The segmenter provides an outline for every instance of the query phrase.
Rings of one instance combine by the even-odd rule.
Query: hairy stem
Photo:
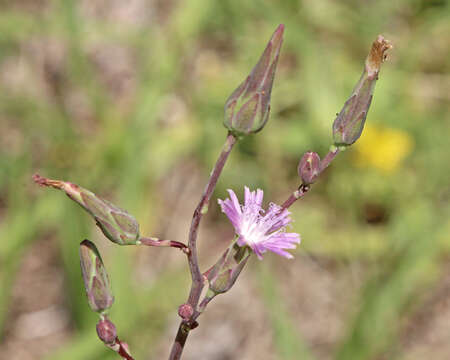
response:
[[[207,213],[210,199],[215,188],[220,175],[231,151],[237,140],[230,132],[214,167],[201,198],[194,212],[189,233],[188,248],[189,249],[188,260],[192,279],[192,283],[188,299],[187,304],[191,305],[193,309],[196,309],[204,286],[204,278],[199,268],[196,241],[197,241],[198,229],[203,215]],[[180,359],[187,338],[190,330],[196,325],[195,320],[191,319],[190,321],[183,320],[180,325],[168,360],[175,360]]]

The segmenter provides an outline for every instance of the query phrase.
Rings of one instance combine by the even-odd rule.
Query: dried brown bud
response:
[[[353,144],[360,136],[363,130],[367,114],[372,100],[375,84],[378,79],[381,64],[386,58],[385,52],[393,47],[389,41],[385,40],[383,36],[379,35],[372,45],[370,52],[366,60],[364,70],[358,82],[355,87],[351,96],[346,102],[335,120],[333,124],[333,137],[336,146],[347,146]]]
[[[392,44],[381,35],[378,35],[377,39],[373,42],[372,47],[368,56],[365,63],[365,69],[367,72],[369,78],[377,76],[379,72],[381,65],[386,59],[386,51],[392,48]]]

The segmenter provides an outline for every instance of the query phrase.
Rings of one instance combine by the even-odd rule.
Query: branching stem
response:
[[[187,304],[191,305],[194,310],[196,309],[204,286],[204,278],[199,267],[197,249],[196,243],[198,234],[198,229],[203,215],[207,213],[209,202],[218,180],[230,153],[237,140],[236,137],[229,133],[218,159],[214,167],[201,198],[194,212],[189,233],[188,248],[188,261],[192,279],[192,283],[188,299]],[[180,359],[189,331],[197,325],[194,319],[189,320],[183,320],[180,325],[168,360],[176,360]]]
[[[282,210],[289,208],[296,201],[301,198],[309,191],[311,186],[305,184],[301,184],[298,189],[291,194],[282,205]],[[321,160],[320,165],[320,173],[322,173],[331,163],[337,155],[339,153],[339,149],[336,147],[332,147],[325,157]]]

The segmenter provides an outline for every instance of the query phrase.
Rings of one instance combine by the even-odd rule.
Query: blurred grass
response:
[[[78,268],[78,243],[95,232],[89,219],[59,195],[31,187],[30,177],[36,170],[49,177],[67,179],[111,197],[139,218],[144,229],[159,231],[159,209],[165,202],[157,188],[180,163],[191,160],[207,175],[226,135],[221,124],[224,100],[252,67],[277,23],[286,23],[285,41],[273,93],[271,120],[262,133],[239,143],[218,186],[217,195],[223,197],[226,188],[263,187],[269,197],[282,200],[297,184],[295,169],[302,152],[310,149],[325,154],[331,141],[331,123],[359,76],[365,56],[376,35],[382,33],[395,44],[389,60],[383,67],[368,120],[373,131],[347,152],[342,153],[300,206],[293,208],[294,229],[303,235],[302,251],[343,261],[368,261],[372,278],[362,289],[353,322],[348,322],[347,336],[338,347],[337,359],[371,359],[395,347],[400,333],[398,318],[412,312],[411,296],[432,287],[447,264],[450,248],[448,207],[449,61],[450,10],[448,1],[403,0],[357,1],[212,1],[136,2],[143,9],[122,17],[106,5],[72,1],[45,1],[39,6],[26,1],[0,2],[0,330],[5,329],[15,276],[30,245],[50,233],[57,237],[63,265],[75,339],[51,359],[115,358],[101,347],[93,334],[95,318],[87,309]],[[185,293],[169,283],[185,285],[177,269],[145,290],[130,283],[130,272],[136,252],[114,248],[108,254],[116,297],[121,300],[113,314],[132,346],[137,355],[145,356],[147,339],[157,337]],[[279,357],[287,360],[303,347],[296,340],[286,307],[281,313],[273,304],[279,297],[275,281],[268,270],[261,275],[265,302],[271,315]],[[410,140],[407,151],[395,137],[379,136],[395,132]],[[173,294],[172,298],[158,300],[164,293]],[[385,324],[392,324],[392,331],[384,333]],[[145,327],[147,334],[142,340],[139,335]],[[363,161],[369,152],[372,160]]]
[[[421,291],[427,283],[436,278],[434,261],[438,250],[436,243],[436,235],[429,231],[444,219],[430,217],[430,204],[424,202],[404,211],[403,220],[393,226],[392,236],[401,244],[398,249],[392,251],[391,258],[385,261],[386,265],[381,271],[368,281],[362,292],[362,301],[353,325],[350,329],[348,339],[343,342],[336,357],[338,360],[371,359],[393,347],[398,339],[396,335],[401,324],[401,316],[408,312],[413,304],[412,297],[417,303],[421,298]]]
[[[302,359],[303,360],[310,360],[314,359],[311,355],[309,350],[306,345],[304,340],[298,332],[291,318],[285,303],[281,300],[282,296],[277,286],[277,280],[267,265],[259,265],[258,270],[259,280],[261,287],[263,299],[269,316],[274,338],[274,342],[281,359],[286,360]]]

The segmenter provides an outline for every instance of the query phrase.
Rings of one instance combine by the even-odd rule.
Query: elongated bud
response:
[[[88,190],[69,182],[48,179],[35,174],[32,179],[37,183],[42,186],[52,187],[63,191],[73,200],[81,206],[93,216],[97,224],[107,238],[116,243],[122,245],[131,245],[136,244],[140,237],[139,230],[139,225],[135,218],[126,211],[121,209],[108,201],[100,197]]]
[[[298,168],[298,173],[304,185],[308,185],[314,183],[320,173],[320,158],[318,154],[314,152],[306,152],[301,159]]]
[[[96,329],[99,339],[106,344],[111,345],[115,343],[117,338],[117,331],[115,326],[107,317],[100,319],[96,326]]]
[[[215,295],[226,292],[232,287],[237,279],[248,260],[250,256],[251,252],[248,247],[240,247],[234,242],[225,252],[216,264],[207,272],[206,276],[209,282],[209,288]]]
[[[84,284],[89,305],[93,311],[103,313],[111,307],[114,301],[110,284],[109,278],[100,255],[95,245],[88,240],[83,240],[80,245],[80,262]]]
[[[268,120],[270,111],[270,101],[273,82],[279,55],[283,39],[284,25],[280,24],[274,33],[258,62],[244,82],[233,92],[227,100],[225,106],[225,115],[224,126],[237,136],[241,136],[246,135],[260,131],[264,126]]]
[[[347,146],[353,144],[360,136],[363,130],[366,118],[372,99],[376,81],[378,80],[378,76],[382,62],[385,60],[385,52],[393,47],[389,41],[385,40],[383,36],[379,35],[373,43],[369,54],[365,62],[364,70],[358,82],[353,90],[351,97],[347,100],[342,109],[333,123],[333,137],[336,146]]]

